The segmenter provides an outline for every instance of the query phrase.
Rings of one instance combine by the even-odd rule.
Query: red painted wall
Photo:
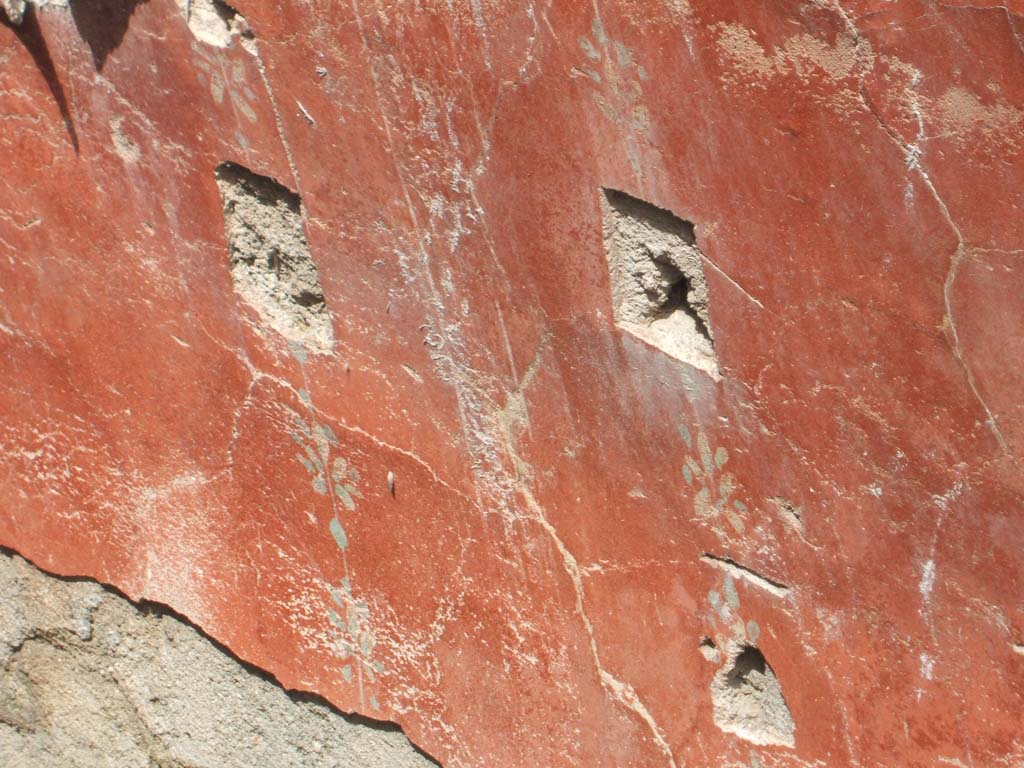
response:
[[[219,48],[197,38],[172,0],[72,2],[0,28],[0,541],[53,572],[93,577],[177,610],[288,686],[319,692],[344,709],[399,722],[414,741],[449,766],[1012,766],[1024,763],[1024,528],[1021,524],[1024,356],[1024,6],[1019,2],[739,2],[724,0],[236,2],[254,35]],[[618,189],[692,220],[705,261],[720,383],[616,328],[601,230],[600,188]],[[298,191],[336,342],[333,355],[313,354],[277,335],[233,292],[215,167],[230,160]],[[757,746],[715,727],[710,689],[719,666],[699,652],[702,641],[757,644],[777,676],[795,724],[795,746]],[[703,556],[723,557],[789,590],[780,594]]]

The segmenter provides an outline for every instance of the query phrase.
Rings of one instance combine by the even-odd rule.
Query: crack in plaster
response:
[[[676,768],[677,764],[665,736],[653,716],[636,693],[632,686],[621,681],[605,669],[602,663],[593,625],[585,609],[584,592],[581,570],[576,559],[559,537],[556,529],[547,519],[541,506],[524,483],[520,485],[520,490],[528,505],[534,513],[535,519],[548,534],[562,558],[565,569],[573,584],[575,592],[575,607],[589,641],[590,649],[600,682],[616,701],[639,717],[648,727],[657,746],[664,754],[672,768]]]
[[[920,169],[921,174],[943,212],[950,225],[954,228],[958,241],[958,248],[951,261],[943,291],[947,324],[950,334],[954,355],[964,371],[970,388],[987,415],[986,424],[994,434],[1004,454],[1009,454],[1008,446],[999,429],[996,418],[979,391],[975,379],[973,371],[965,359],[958,332],[953,318],[952,293],[957,273],[966,256],[963,238],[959,230],[953,222],[945,205],[941,200],[924,170]]]
[[[412,234],[416,239],[420,270],[427,292],[426,301],[429,317],[422,327],[427,329],[428,337],[425,343],[439,378],[454,389],[462,435],[471,458],[471,470],[477,497],[476,507],[485,513],[494,508],[509,527],[517,519],[513,501],[516,489],[510,471],[500,452],[498,429],[494,421],[490,394],[479,374],[466,361],[470,356],[466,350],[460,324],[447,322],[445,301],[434,277],[428,243],[433,242],[433,230],[428,235],[421,226],[400,156],[392,135],[391,121],[385,108],[385,91],[378,68],[380,57],[373,54],[374,49],[369,42],[358,0],[352,0],[352,7],[364,51],[369,60],[368,66],[386,141],[412,226]],[[468,196],[480,212],[471,183]],[[399,82],[400,72],[392,70],[392,84]],[[385,66],[398,67],[393,59],[387,59]],[[450,149],[457,155],[457,141]],[[493,243],[488,243],[494,259]]]
[[[733,559],[705,553],[700,558],[701,562],[721,570],[739,580],[744,581],[763,590],[776,597],[783,598],[788,597],[791,591],[789,587],[779,582],[766,577],[738,563]]]
[[[268,72],[259,49],[258,41],[254,38],[249,41],[243,41],[243,46],[253,57],[268,97],[275,119],[276,129],[284,151],[288,165],[293,177],[296,192],[301,196],[301,184],[300,177],[296,163],[287,135],[278,102],[272,87]]]
[[[1019,15],[1012,11],[1005,5],[978,6],[967,4],[960,5],[940,2],[935,2],[938,6],[952,10],[977,11],[985,11],[1002,10],[1008,15]]]
[[[952,302],[952,291],[958,269],[967,256],[965,240],[959,227],[952,218],[949,208],[941,197],[922,163],[923,149],[917,144],[908,144],[893,130],[879,113],[868,94],[865,82],[865,63],[860,53],[862,44],[870,48],[870,44],[861,33],[839,2],[835,0],[833,7],[853,37],[860,64],[858,93],[865,107],[888,137],[902,151],[908,171],[916,171],[957,240],[957,247],[952,256],[943,289],[945,313],[943,325],[948,331],[946,336],[956,361],[963,371],[969,388],[974,398],[986,414],[986,423],[1004,454],[1009,454],[1008,446],[999,429],[997,420],[978,388],[973,371],[965,357],[953,315]],[[923,136],[923,118],[918,105],[914,99],[913,111],[918,123],[918,142]]]
[[[290,382],[282,377],[266,372],[254,365],[247,355],[224,344],[204,327],[200,326],[205,334],[213,343],[239,360],[248,373],[250,380],[243,402],[236,408],[229,450],[233,452],[238,437],[235,433],[235,428],[242,411],[246,408],[250,390],[258,380],[265,379],[291,392],[298,401],[302,402],[322,420],[351,434],[355,434],[372,442],[378,447],[404,456],[422,467],[430,476],[432,480],[467,503],[473,505],[474,501],[440,475],[424,458],[409,450],[387,442],[360,427],[348,423],[307,400],[305,395]],[[233,467],[233,455],[229,452],[226,466]]]
[[[613,699],[642,720],[649,729],[656,745],[665,756],[671,768],[676,768],[677,764],[664,733],[651,713],[632,687],[607,671],[602,662],[593,624],[586,611],[582,569],[549,520],[529,486],[533,474],[530,466],[520,455],[515,447],[511,429],[516,420],[525,420],[525,391],[539,370],[542,354],[549,342],[550,332],[545,332],[534,356],[523,375],[521,382],[509,396],[510,403],[500,420],[505,426],[505,448],[512,460],[516,470],[516,488],[533,514],[532,519],[540,525],[549,536],[562,558],[563,566],[574,587],[575,610],[583,626],[600,683]]]
[[[723,277],[745,297],[761,309],[767,311],[763,303],[751,294],[727,273],[707,256],[704,252],[701,252],[701,258],[703,262],[709,265],[719,274]]]
[[[634,561],[623,562],[608,560],[599,560],[579,566],[580,574],[589,577],[609,573],[626,573],[657,568],[677,568],[686,564],[691,561],[680,559],[661,560],[657,559],[646,559]]]
[[[1023,57],[1024,55],[1024,38],[1017,31],[1016,27],[1013,22],[1013,17],[1008,9],[1004,7],[1003,9],[1005,12],[1011,33],[1015,40]]]

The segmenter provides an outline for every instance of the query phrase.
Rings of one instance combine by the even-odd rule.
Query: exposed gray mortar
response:
[[[236,292],[257,311],[264,323],[289,340],[300,342],[315,351],[327,353],[333,349],[333,331],[318,273],[303,231],[301,204],[299,196],[268,177],[261,176],[233,163],[224,163],[217,168],[216,177],[222,200],[232,276]]]
[[[614,316],[619,326],[676,358],[706,372],[717,380],[719,375],[708,308],[708,295],[701,253],[697,247],[693,225],[662,209],[614,190],[605,190],[601,200],[604,217],[604,239],[610,275]]]
[[[197,40],[213,47],[224,48],[229,46],[237,39],[241,40],[244,47],[252,53],[252,34],[246,19],[233,8],[222,0],[175,0],[185,16],[188,27]]]
[[[314,696],[289,694],[264,674],[244,664],[165,609],[137,605],[93,582],[68,580],[46,575],[19,557],[0,549],[0,766],[10,768],[250,768],[257,765],[278,768],[426,768],[437,764],[418,751],[396,726],[342,715]]]
[[[714,722],[721,730],[758,745],[775,745],[791,747],[795,746],[795,724],[788,706],[784,699],[778,679],[759,651],[751,646],[733,644],[727,648],[727,662],[714,677],[711,688]]]

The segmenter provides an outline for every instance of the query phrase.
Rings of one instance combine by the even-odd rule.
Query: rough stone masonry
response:
[[[414,749],[397,728],[340,715],[316,697],[290,695],[264,675],[240,663],[194,628],[157,606],[137,606],[92,582],[59,580],[44,574],[15,555],[0,552],[0,754],[9,768],[56,766],[128,768],[240,767],[253,765],[382,768],[419,768],[436,764]]]

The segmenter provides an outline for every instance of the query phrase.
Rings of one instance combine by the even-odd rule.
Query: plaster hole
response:
[[[216,170],[216,178],[222,200],[231,271],[235,290],[259,315],[263,322],[289,340],[299,342],[315,351],[329,352],[334,344],[330,317],[326,307],[317,268],[313,261],[303,230],[300,197],[269,177],[261,176],[233,163],[222,163]]]
[[[130,137],[126,135],[122,127],[124,119],[120,117],[111,120],[110,124],[112,144],[119,157],[126,163],[132,164],[138,162],[141,158],[141,152],[139,146]]]
[[[792,747],[795,743],[795,725],[788,707],[783,697],[779,682],[760,650],[754,646],[744,645],[736,648],[730,656],[728,663],[716,674],[711,687],[714,723],[723,731],[759,745],[779,745]]]
[[[720,659],[720,655],[714,641],[709,637],[706,636],[702,638],[699,649],[704,658],[711,662],[717,663]]]
[[[244,42],[252,38],[252,33],[245,18],[229,5],[221,0],[178,0],[186,15],[189,29],[198,40],[209,45],[222,48],[228,47],[236,36],[240,36]]]
[[[20,25],[24,17],[26,9],[26,0],[0,0],[0,10],[3,10],[10,21],[13,25]]]
[[[702,254],[697,247],[694,225],[667,211],[618,191],[605,189],[602,196],[604,222],[603,233],[609,268],[614,316],[619,327],[653,345],[667,354],[707,373],[717,380],[719,375],[709,314],[707,286],[703,269]]]
[[[775,507],[779,514],[787,525],[802,535],[804,531],[803,514],[802,508],[798,506],[791,501],[783,497],[775,496],[767,500]]]

